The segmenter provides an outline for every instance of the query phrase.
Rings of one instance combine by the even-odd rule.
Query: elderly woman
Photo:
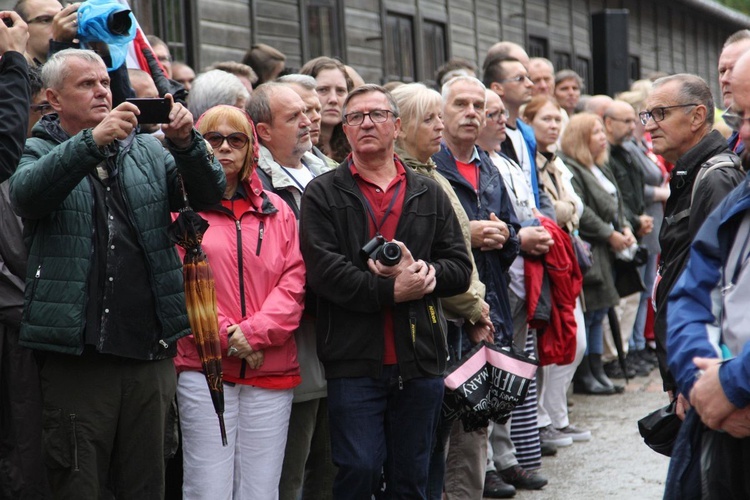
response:
[[[532,126],[537,143],[537,160],[540,189],[547,193],[554,205],[558,225],[570,234],[578,232],[579,220],[584,210],[583,203],[572,187],[572,173],[554,151],[562,129],[562,108],[554,98],[546,94],[534,97],[525,107],[523,115],[524,121]],[[581,362],[586,350],[586,333],[582,306],[579,298],[574,311],[577,324],[576,345],[576,354],[573,362],[567,365],[552,364],[541,368],[543,374],[538,385],[538,420],[541,441],[564,445],[570,442],[567,438],[577,441],[587,441],[592,436],[589,430],[570,425],[568,411],[566,394],[577,368]]]
[[[614,254],[626,249],[635,243],[632,231],[623,215],[622,198],[614,176],[606,164],[608,157],[608,143],[601,117],[591,113],[582,113],[572,117],[562,138],[561,145],[563,160],[573,173],[572,185],[585,206],[581,216],[579,229],[581,237],[591,244],[594,264],[585,276],[583,285],[586,309],[584,315],[587,339],[587,349],[578,371],[574,386],[575,391],[592,394],[612,394],[619,391],[603,371],[601,357],[603,350],[603,322],[609,308],[618,303],[620,298],[615,286],[614,265]]]
[[[192,87],[188,99],[188,107],[194,117],[199,117],[210,108],[220,105],[228,105],[243,109],[250,98],[250,94],[240,79],[235,75],[225,71],[216,69],[199,74],[192,83]]]
[[[439,151],[444,127],[442,119],[442,98],[439,93],[419,83],[400,85],[391,92],[400,110],[401,130],[396,140],[396,152],[403,163],[423,175],[430,177],[439,183],[448,196],[461,225],[468,252],[471,257],[471,241],[470,222],[460,202],[448,180],[438,173],[431,156]],[[441,418],[435,450],[431,458],[428,498],[441,500],[445,481],[446,491],[451,497],[451,487],[460,488],[457,492],[475,491],[472,497],[480,497],[483,491],[484,471],[486,460],[486,429],[466,434],[458,422],[446,421]],[[448,341],[452,359],[456,360],[482,340],[494,343],[494,328],[489,318],[489,307],[484,300],[485,287],[479,280],[475,265],[473,265],[471,286],[466,293],[441,300],[448,319],[463,320],[463,328],[450,321]],[[444,449],[450,437],[451,442],[447,463],[470,464],[473,467],[449,467],[447,471]]]
[[[205,112],[197,126],[223,167],[228,182],[222,203],[200,214],[210,223],[202,242],[215,277],[224,382],[225,418],[229,446],[222,447],[211,399],[192,336],[180,339],[175,363],[179,375],[177,393],[183,438],[184,471],[183,492],[185,498],[258,499],[277,498],[292,401],[292,389],[301,382],[293,333],[299,324],[303,308],[305,274],[294,213],[278,196],[264,191],[254,169],[257,156],[252,123],[244,111],[230,106],[217,106]]]

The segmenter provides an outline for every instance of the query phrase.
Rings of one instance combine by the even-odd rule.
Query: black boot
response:
[[[592,373],[589,355],[585,355],[577,369],[574,379],[574,393],[581,394],[606,395],[615,394],[613,387],[606,387],[597,380]]]
[[[614,393],[620,393],[624,392],[624,388],[625,387],[613,384],[604,371],[601,358],[601,354],[590,354],[589,357],[590,368],[593,376],[600,384],[609,389]]]

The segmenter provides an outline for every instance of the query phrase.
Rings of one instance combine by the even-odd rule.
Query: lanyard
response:
[[[281,166],[282,170],[287,176],[291,178],[294,183],[299,187],[300,191],[300,192],[304,192],[305,188],[304,187],[295,176],[290,173],[287,168],[288,167]],[[313,178],[316,176],[310,171]],[[303,163],[303,168],[308,168],[304,165]]]
[[[376,235],[380,235],[380,229],[390,215],[393,207],[398,197],[402,184],[402,180],[399,180],[396,186],[395,190],[387,208],[379,224],[376,219],[374,211],[367,197],[364,197],[368,213],[375,227]]]

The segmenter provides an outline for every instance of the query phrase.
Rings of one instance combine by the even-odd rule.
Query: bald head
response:
[[[584,111],[593,113],[603,117],[613,102],[612,98],[606,95],[600,95],[591,96],[586,102],[584,107]]]
[[[137,98],[154,98],[159,96],[156,86],[150,74],[142,70],[131,68],[127,70],[132,89],[133,88]]]
[[[636,114],[634,108],[628,103],[624,101],[614,100],[606,107],[603,115],[606,135],[610,144],[616,145],[620,145],[632,136],[636,126]]]
[[[524,48],[521,46],[515,43],[507,41],[501,41],[493,45],[488,51],[485,61],[498,58],[511,58],[518,59],[527,68],[529,64],[529,57]]]

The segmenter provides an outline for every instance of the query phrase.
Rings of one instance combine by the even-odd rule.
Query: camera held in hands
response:
[[[400,261],[402,257],[401,249],[397,243],[386,241],[382,235],[376,235],[362,247],[360,251],[361,255],[364,260],[371,259],[378,261],[382,264],[389,267],[397,265]]]
[[[8,17],[4,17],[6,18],[3,18],[3,23],[4,23],[6,27],[11,28],[14,26],[12,18]]]

